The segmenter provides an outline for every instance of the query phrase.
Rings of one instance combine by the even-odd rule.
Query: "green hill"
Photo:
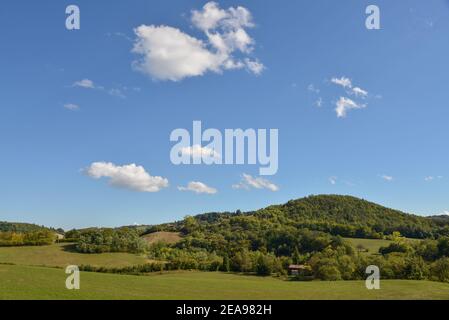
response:
[[[274,206],[255,212],[257,216],[266,216],[270,217],[277,214],[290,223],[294,223],[298,226],[331,233],[349,237],[370,238],[378,238],[382,236],[391,234],[395,231],[399,231],[402,235],[412,238],[425,238],[434,236],[442,231],[432,220],[424,217],[409,214],[382,206],[365,200],[349,196],[331,195],[322,195],[318,196],[312,196],[298,200],[290,201],[284,205]]]
[[[350,196],[332,195],[318,195],[290,201],[282,205],[275,205],[255,211],[243,213],[239,212],[233,213],[228,212],[220,213],[207,213],[193,217],[204,228],[217,231],[223,228],[240,229],[249,230],[248,224],[262,224],[262,228],[272,225],[292,227],[299,229],[306,229],[324,232],[345,237],[356,238],[380,239],[397,231],[406,237],[419,239],[436,237],[449,234],[448,224],[443,223],[439,220],[409,214],[382,206],[368,201]],[[180,230],[185,230],[185,221],[177,225]]]
[[[24,223],[4,222],[0,221],[0,232],[15,232],[20,233],[31,232],[42,231],[46,230],[47,231],[51,230],[52,231],[56,231],[54,230],[43,226],[35,225],[37,224]]]

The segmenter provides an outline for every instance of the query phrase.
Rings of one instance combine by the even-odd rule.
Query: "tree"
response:
[[[431,273],[432,277],[439,281],[444,282],[449,282],[449,258],[441,258],[434,263],[431,268]]]
[[[267,276],[271,275],[273,269],[273,265],[270,260],[266,255],[262,254],[260,254],[257,260],[256,265],[256,271],[257,275],[262,276]]]
[[[225,255],[223,258],[223,262],[221,267],[221,271],[226,272],[230,272],[230,260],[228,256],[229,255]]]

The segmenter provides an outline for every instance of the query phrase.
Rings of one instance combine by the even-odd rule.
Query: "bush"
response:
[[[335,281],[342,280],[342,277],[340,272],[337,266],[335,265],[324,265],[319,267],[315,276],[319,279],[321,280],[328,281]]]
[[[449,282],[449,258],[442,258],[433,263],[431,267],[431,273],[432,279],[437,280],[443,282]]]
[[[268,276],[272,274],[273,270],[273,266],[272,262],[266,255],[262,254],[261,253],[257,260],[256,267],[256,274],[260,276]]]

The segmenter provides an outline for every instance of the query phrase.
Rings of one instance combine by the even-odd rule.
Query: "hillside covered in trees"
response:
[[[37,224],[22,223],[4,222],[0,221],[0,232],[10,232],[23,233],[28,232],[45,231],[54,230],[43,226],[35,225]]]
[[[411,215],[350,196],[324,195],[304,198],[246,213],[240,212],[208,213],[192,217],[188,216],[182,221],[153,226],[123,227],[115,229],[95,228],[65,232],[66,239],[76,243],[75,248],[78,252],[87,254],[111,252],[129,252],[144,255],[154,263],[122,269],[97,268],[92,266],[81,266],[81,270],[138,274],[164,270],[192,269],[208,271],[228,271],[257,274],[262,276],[271,274],[286,275],[291,264],[299,264],[304,266],[300,280],[352,280],[364,278],[366,267],[373,264],[381,267],[382,277],[392,279],[427,279],[449,281],[449,226],[446,219]],[[380,248],[378,254],[366,255],[361,253],[363,248],[355,248],[346,238],[389,239],[388,246]],[[143,241],[154,234],[175,233],[179,239],[171,243]],[[5,245],[16,241],[19,233],[15,232],[3,232]],[[29,242],[38,244],[32,236]],[[25,232],[23,240],[28,240]],[[421,239],[416,241],[407,238]]]
[[[232,213],[209,213],[193,217],[197,224],[205,231],[217,232],[223,229],[232,229],[253,230],[268,224],[280,225],[301,229],[305,228],[311,230],[324,232],[345,237],[380,239],[399,231],[405,237],[421,239],[438,237],[442,235],[449,235],[449,220],[418,216],[387,208],[380,205],[350,196],[328,195],[318,195],[290,201],[285,204],[272,206],[252,212],[243,213],[239,211]],[[178,223],[159,226],[150,228],[149,231],[164,229],[182,229],[189,228],[188,224],[184,221]]]

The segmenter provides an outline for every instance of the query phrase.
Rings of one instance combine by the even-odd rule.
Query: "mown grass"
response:
[[[43,266],[56,267],[65,267],[69,265],[89,265],[101,267],[123,267],[143,264],[149,262],[145,257],[133,254],[123,253],[86,254],[82,254],[78,253],[73,250],[73,244],[55,244],[55,245],[36,247],[0,247],[0,263],[11,263],[21,265]]]
[[[220,273],[183,272],[163,274],[156,274],[148,276],[132,276],[92,273],[81,273],[81,291],[70,291],[65,288],[65,281],[67,276],[62,269],[57,269],[38,267],[0,265],[0,299],[91,299],[95,300],[114,299],[142,299],[146,300],[161,299],[167,300],[178,299],[195,300],[199,299],[240,300],[245,299],[268,300],[306,300],[329,299],[335,300],[358,299],[449,299],[449,284],[425,281],[395,281],[385,280],[381,282],[381,290],[371,291],[366,289],[363,281],[328,282],[293,282],[272,278],[263,278]]]

